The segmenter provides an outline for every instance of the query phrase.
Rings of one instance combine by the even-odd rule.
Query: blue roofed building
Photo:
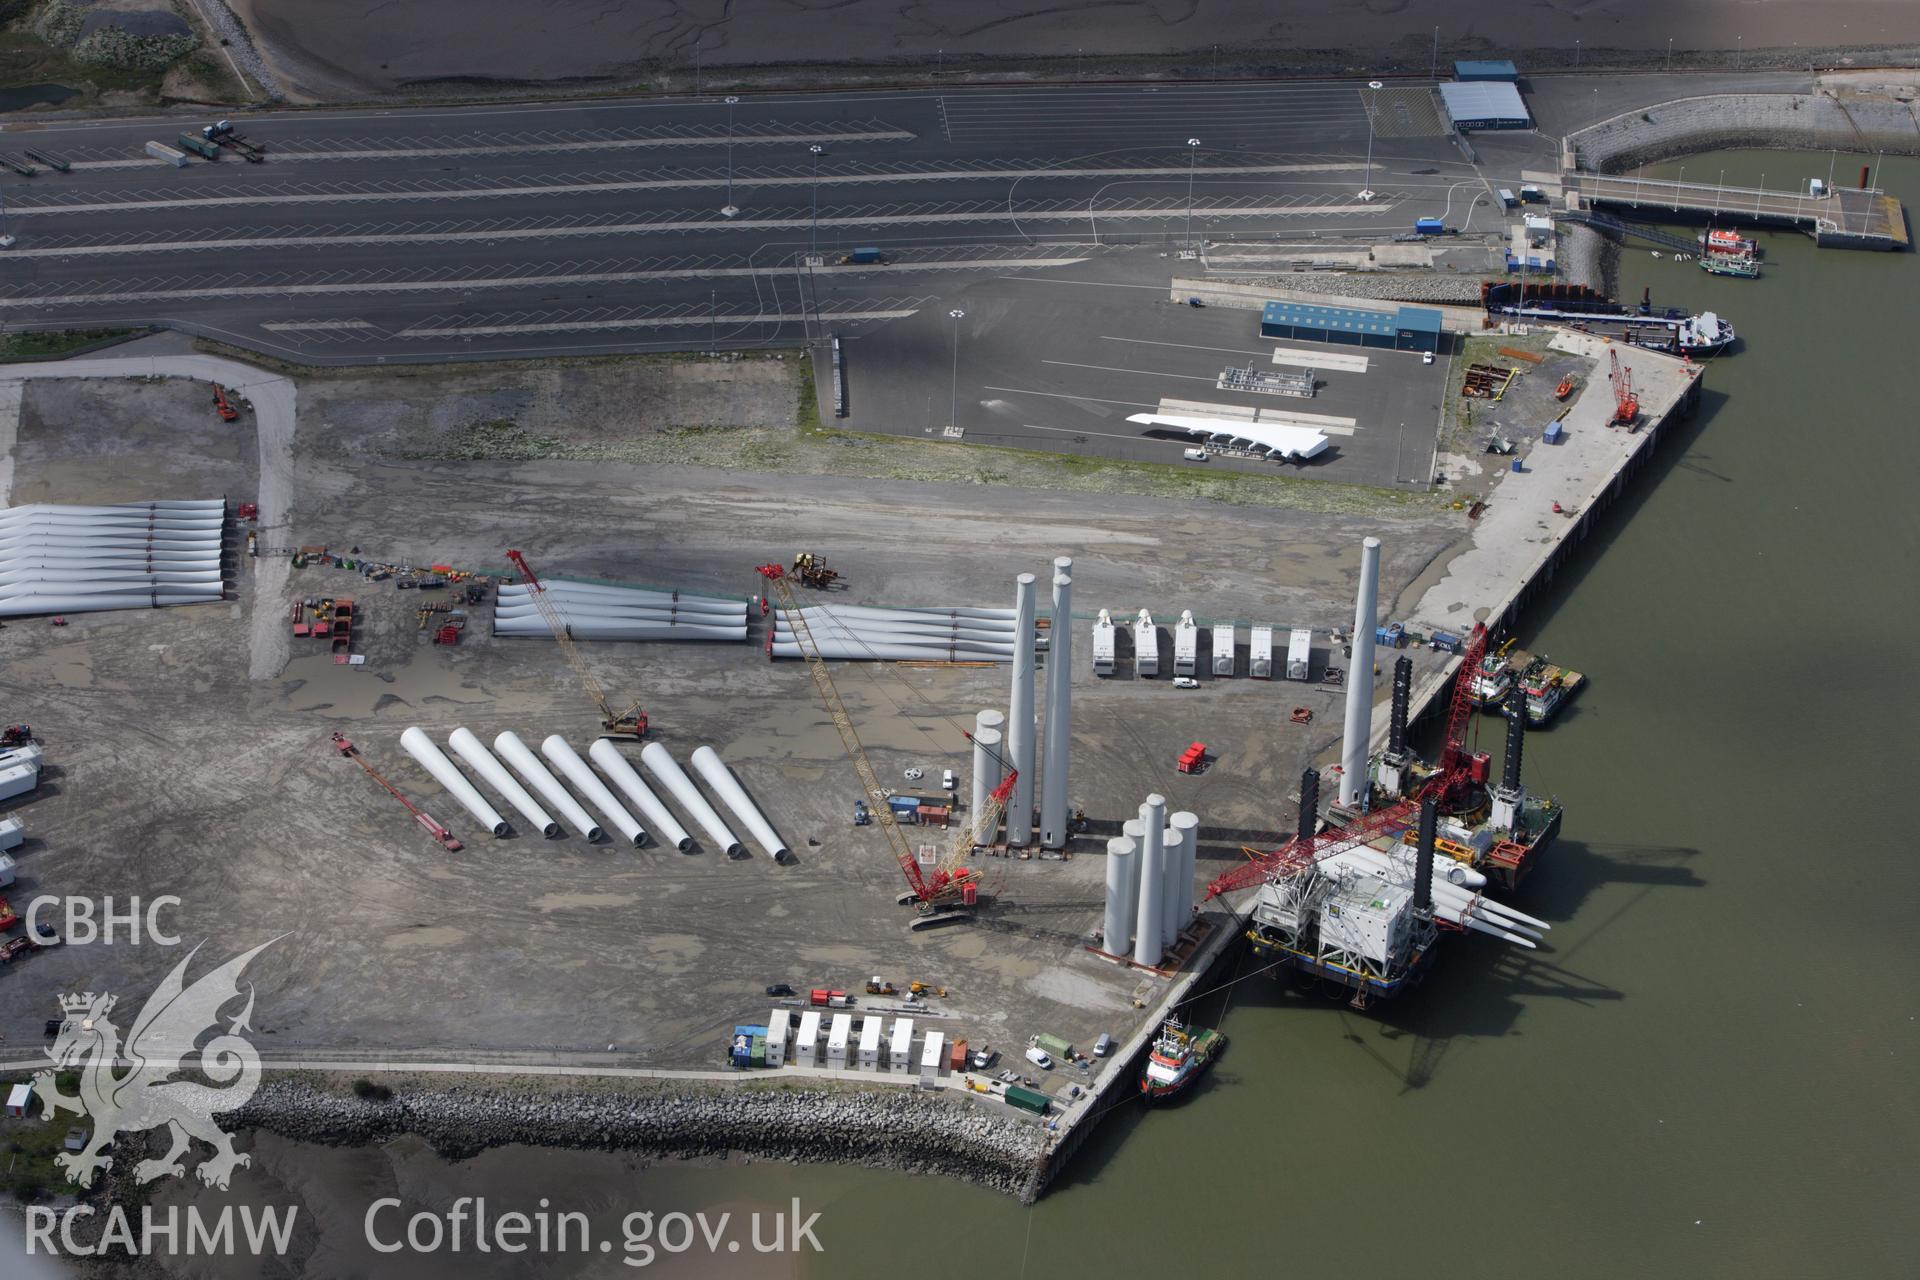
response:
[[[1402,306],[1394,310],[1373,310],[1287,301],[1268,301],[1263,308],[1260,329],[1261,337],[1288,340],[1318,341],[1339,344],[1412,351],[1438,351],[1442,329],[1442,313],[1431,308]]]
[[[1454,65],[1456,81],[1498,81],[1512,83],[1518,80],[1517,68],[1511,60],[1457,60]]]

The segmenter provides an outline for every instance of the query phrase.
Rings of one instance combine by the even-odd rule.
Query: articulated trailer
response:
[[[221,154],[221,148],[193,134],[183,133],[177,137],[177,145],[182,149],[210,161],[219,161]]]
[[[217,146],[230,148],[250,163],[262,163],[266,149],[264,144],[254,142],[237,133],[230,122],[223,120],[202,128],[202,137]]]
[[[35,160],[60,173],[70,173],[72,167],[70,163],[49,154],[33,149],[24,149],[24,154],[31,160]]]
[[[11,156],[0,152],[0,165],[23,177],[32,177],[39,171],[32,166],[16,160]]]

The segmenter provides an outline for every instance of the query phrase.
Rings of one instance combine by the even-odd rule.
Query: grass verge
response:
[[[16,362],[57,359],[85,350],[119,341],[135,335],[139,330],[122,328],[114,329],[35,331],[0,334],[0,361]]]

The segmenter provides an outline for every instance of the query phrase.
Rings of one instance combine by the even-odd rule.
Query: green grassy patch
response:
[[[29,29],[24,19],[0,32],[0,89],[36,84],[57,83],[81,91],[81,96],[60,105],[67,107],[83,106],[104,92],[128,91],[158,94],[165,71],[124,70],[94,65],[83,65],[71,60],[66,51],[47,43]]]
[[[57,359],[81,350],[130,337],[138,331],[133,329],[96,329],[92,330],[62,330],[6,333],[0,335],[0,361],[27,361]]]
[[[85,1118],[64,1114],[52,1122],[41,1121],[41,1105],[37,1097],[28,1118],[0,1120],[0,1190],[25,1203],[70,1188],[65,1172],[54,1163],[69,1129],[86,1125]],[[56,1080],[61,1091],[70,1097],[78,1091],[78,1072],[60,1072]],[[0,1092],[4,1092],[19,1080],[0,1081]]]

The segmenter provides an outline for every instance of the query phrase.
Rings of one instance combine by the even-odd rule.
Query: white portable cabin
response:
[[[32,1106],[34,1099],[33,1086],[29,1083],[18,1083],[11,1086],[4,1110],[9,1117],[18,1118],[25,1118]]]
[[[935,1089],[939,1087],[939,1075],[944,1063],[945,1044],[943,1032],[930,1029],[925,1036],[920,1060],[919,1081],[921,1088]]]
[[[857,1067],[861,1070],[879,1070],[880,1041],[883,1029],[883,1019],[876,1015],[870,1014],[863,1020],[858,1048]]]
[[[799,1027],[794,1040],[794,1061],[797,1066],[812,1067],[816,1065],[821,1016],[817,1010],[805,1010],[800,1016]]]
[[[845,1068],[848,1064],[848,1047],[851,1034],[852,1019],[850,1014],[842,1013],[833,1016],[827,1040],[826,1065],[830,1068]]]
[[[1212,674],[1217,677],[1231,677],[1235,674],[1236,662],[1236,643],[1235,626],[1231,623],[1217,623],[1212,627]]]
[[[16,875],[16,862],[10,854],[0,853],[0,888],[9,887],[15,883]]]
[[[1250,633],[1250,652],[1249,675],[1255,679],[1272,679],[1272,636],[1273,630],[1272,626],[1254,625]]]
[[[785,1064],[788,1038],[790,1033],[790,1009],[776,1009],[770,1014],[765,1050],[766,1067],[777,1068]]]
[[[1289,680],[1306,681],[1310,675],[1312,633],[1310,628],[1293,628],[1290,633],[1287,656],[1286,675]]]
[[[888,1066],[891,1071],[905,1072],[912,1069],[912,1046],[914,1031],[914,1020],[910,1018],[900,1018],[895,1020],[892,1028]]]
[[[1190,610],[1183,610],[1175,629],[1174,662],[1174,675],[1179,676],[1193,676],[1197,669],[1198,628]]]
[[[1096,676],[1112,676],[1115,668],[1115,628],[1109,610],[1101,609],[1093,626],[1092,635],[1092,659],[1093,671]]]
[[[37,765],[22,764],[9,767],[0,766],[0,799],[8,799],[28,793],[38,786],[39,772]]]
[[[1141,608],[1133,625],[1135,648],[1135,669],[1137,677],[1156,677],[1159,669],[1159,653],[1156,627],[1148,610]]]

